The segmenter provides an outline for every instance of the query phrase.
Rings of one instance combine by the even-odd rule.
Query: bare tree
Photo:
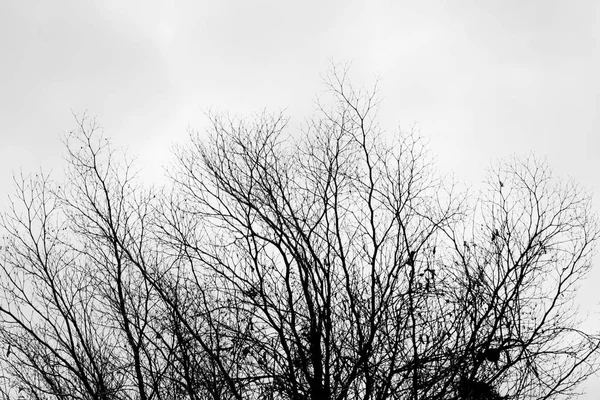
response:
[[[593,369],[598,338],[578,330],[571,302],[574,287],[588,271],[598,230],[588,196],[574,185],[555,182],[544,163],[533,160],[507,162],[491,173],[489,186],[471,207],[457,189],[436,174],[422,138],[412,132],[400,134],[387,145],[376,122],[377,91],[356,90],[346,81],[346,72],[337,70],[326,80],[333,100],[323,105],[298,140],[286,135],[287,121],[283,116],[263,114],[250,122],[213,114],[210,140],[192,135],[192,143],[179,151],[177,168],[172,174],[176,191],[184,201],[176,203],[177,210],[198,223],[191,229],[171,236],[218,282],[225,304],[234,304],[237,318],[230,335],[245,340],[247,350],[242,360],[249,363],[248,376],[262,377],[261,383],[277,398],[345,399],[428,398],[551,398],[570,393]]]
[[[128,399],[419,399],[544,399],[566,397],[597,367],[598,336],[580,330],[572,296],[589,268],[599,228],[587,194],[573,184],[555,180],[545,163],[533,158],[507,161],[490,170],[486,190],[470,195],[436,171],[425,140],[416,132],[400,132],[389,140],[377,123],[377,91],[356,90],[348,82],[345,70],[334,69],[327,79],[328,95],[299,135],[292,135],[285,116],[264,113],[249,121],[213,113],[208,140],[193,134],[189,143],[177,150],[169,186],[160,191],[137,186],[133,167],[111,149],[94,124],[82,119],[78,131],[66,138],[69,178],[61,185],[44,176],[19,179],[10,212],[1,218],[4,240],[1,266],[0,341],[7,349],[0,357],[13,388],[27,398]]]
[[[154,194],[135,185],[131,165],[120,163],[94,122],[84,118],[79,121],[79,129],[66,136],[68,170],[65,183],[54,183],[45,175],[16,179],[17,193],[11,203],[11,210],[1,220],[5,242],[1,270],[2,301],[0,305],[0,334],[4,345],[9,349],[1,358],[12,378],[12,391],[29,398],[124,399],[134,398],[144,400],[165,398],[163,389],[173,356],[164,340],[157,340],[156,333],[167,328],[162,327],[165,310],[159,296],[139,271],[138,264],[152,264],[159,259],[156,249],[151,246],[149,228]]]
[[[598,348],[598,338],[580,330],[573,298],[578,284],[590,268],[594,242],[598,237],[597,219],[591,210],[591,198],[571,182],[565,183],[553,178],[547,164],[532,157],[523,160],[513,159],[490,170],[487,187],[477,205],[470,232],[461,234],[453,230],[454,255],[452,259],[454,280],[446,289],[461,307],[455,310],[463,323],[458,337],[471,359],[462,359],[460,365],[463,384],[483,387],[492,385],[515,398],[545,399],[573,393],[576,386],[592,371]]]

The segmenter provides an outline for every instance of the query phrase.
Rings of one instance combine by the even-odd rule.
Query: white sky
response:
[[[286,108],[294,129],[310,114],[316,94],[323,89],[320,78],[332,61],[343,63],[351,61],[355,84],[370,84],[379,75],[383,100],[381,123],[389,130],[416,124],[429,139],[442,169],[454,171],[458,179],[474,184],[483,177],[485,167],[496,158],[533,151],[546,157],[558,175],[571,176],[595,193],[597,209],[600,203],[600,3],[594,0],[372,1],[167,1],[77,0],[55,1],[1,0],[0,7],[0,197],[12,190],[12,171],[44,169],[62,171],[62,145],[58,135],[76,128],[72,113],[89,112],[117,144],[138,155],[147,179],[161,172],[160,165],[168,159],[170,144],[185,140],[188,128],[201,131],[206,122],[202,111],[212,108],[246,114],[266,108],[276,111]],[[593,295],[600,280],[600,265],[584,289],[590,302],[598,301]],[[594,388],[600,392],[600,378],[588,384],[588,399],[595,399]]]

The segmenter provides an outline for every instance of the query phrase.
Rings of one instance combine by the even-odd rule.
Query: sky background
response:
[[[499,158],[534,152],[548,161],[558,176],[574,178],[596,195],[595,206],[600,211],[600,4],[596,0],[470,1],[170,1],[23,1],[1,0],[0,9],[0,206],[5,207],[14,171],[63,170],[61,134],[77,128],[72,113],[92,115],[118,147],[126,147],[144,169],[143,178],[150,182],[161,174],[161,165],[169,159],[171,145],[185,141],[189,130],[202,131],[208,124],[203,112],[210,108],[245,115],[265,109],[276,111],[284,109],[291,118],[290,129],[297,129],[312,112],[316,95],[324,89],[321,78],[331,64],[352,62],[351,76],[355,85],[371,85],[379,76],[382,99],[380,124],[390,132],[415,126],[429,139],[441,170],[453,172],[458,180],[474,186],[483,179],[487,165]],[[600,256],[596,268],[583,288],[585,301],[596,304],[600,273]],[[600,377],[589,382],[587,399],[598,399]]]

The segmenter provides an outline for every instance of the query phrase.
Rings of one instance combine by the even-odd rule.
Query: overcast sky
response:
[[[212,108],[245,114],[264,109],[287,109],[294,130],[311,112],[316,94],[323,89],[321,78],[332,61],[352,64],[353,83],[370,85],[379,76],[382,99],[381,124],[390,131],[415,124],[429,140],[443,170],[453,171],[458,179],[472,184],[482,179],[486,165],[498,158],[533,152],[546,157],[558,175],[573,177],[596,194],[596,206],[600,205],[600,2],[594,0],[380,1],[121,1],[21,1],[1,0],[0,7],[0,192],[11,191],[12,170],[62,169],[62,147],[60,134],[76,128],[72,114],[86,112],[95,117],[115,143],[137,155],[147,177],[155,176],[169,156],[170,144],[185,140],[188,128],[200,131],[206,126],[203,111]],[[600,283],[600,271],[594,273],[586,291]],[[593,386],[590,382],[587,399],[595,399]]]

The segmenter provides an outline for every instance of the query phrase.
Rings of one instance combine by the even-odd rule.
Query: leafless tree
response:
[[[164,300],[168,297],[148,277],[148,272],[169,271],[167,263],[177,261],[161,250],[155,234],[157,192],[138,187],[132,167],[113,151],[95,123],[84,117],[79,122],[79,129],[66,136],[68,170],[64,184],[54,183],[44,174],[16,179],[16,195],[12,198],[10,212],[3,216],[1,222],[4,243],[1,264],[0,339],[7,350],[0,358],[11,381],[4,392],[30,398],[123,399],[153,400],[185,398],[186,389],[199,389],[186,380],[190,362],[181,362],[193,350],[180,326],[181,317],[185,316],[186,324],[198,324],[199,318],[186,314],[173,317],[173,308]],[[177,297],[177,304],[189,303],[191,291]]]
[[[188,144],[177,149],[168,187],[158,190],[138,186],[131,164],[112,150],[93,123],[81,119],[78,131],[66,138],[69,178],[60,186],[45,175],[19,179],[11,210],[1,219],[4,238],[1,266],[0,341],[7,349],[0,359],[13,388],[27,398],[126,399],[432,399],[544,399],[566,397],[597,367],[598,337],[580,329],[572,296],[589,269],[599,228],[587,194],[574,184],[555,180],[547,165],[534,157],[510,160],[490,169],[486,189],[471,195],[437,172],[423,136],[411,131],[388,137],[377,123],[377,91],[356,90],[348,81],[346,70],[334,69],[326,79],[328,95],[318,102],[316,115],[296,135],[283,115],[263,113],[249,120],[211,113],[208,139],[193,133]]]
[[[172,177],[180,200],[175,205],[183,220],[196,221],[186,232],[173,226],[171,240],[186,249],[219,286],[224,304],[235,304],[237,314],[230,335],[246,341],[243,363],[249,362],[248,376],[260,377],[274,398],[365,399],[537,398],[550,398],[569,394],[594,368],[598,337],[579,331],[572,306],[573,289],[589,269],[598,229],[588,196],[575,185],[554,181],[546,165],[534,159],[510,161],[491,171],[487,191],[467,198],[436,173],[422,137],[412,132],[402,133],[387,143],[377,123],[377,91],[355,90],[346,80],[346,71],[334,70],[327,80],[332,102],[320,103],[317,115],[297,138],[289,134],[284,116],[263,114],[251,121],[213,114],[209,140],[193,134],[191,144],[180,149]]]
[[[576,387],[593,369],[597,357],[598,343],[597,336],[587,334],[580,329],[573,297],[578,284],[590,268],[594,242],[598,237],[597,219],[591,209],[591,198],[572,182],[561,182],[554,178],[546,163],[531,157],[526,159],[513,159],[491,170],[486,189],[480,199],[468,233],[453,230],[454,255],[446,263],[454,263],[452,283],[446,286],[446,290],[460,307],[452,310],[462,322],[457,339],[472,359],[460,359],[461,378],[466,385],[493,386],[514,398],[528,398],[545,399],[573,393]]]
[[[2,273],[3,300],[0,307],[2,340],[11,348],[3,360],[15,377],[20,392],[36,399],[49,395],[68,398],[138,398],[146,400],[152,397],[154,380],[161,372],[150,369],[149,358],[154,350],[145,339],[154,315],[156,297],[146,282],[138,278],[123,250],[124,246],[138,254],[145,252],[145,209],[150,205],[146,194],[132,185],[129,165],[117,165],[109,146],[98,133],[94,124],[82,119],[77,133],[66,136],[68,168],[66,184],[55,184],[46,176],[23,177],[17,181],[17,194],[11,203],[11,212],[3,216],[2,223],[6,240],[6,252],[1,267]]]

